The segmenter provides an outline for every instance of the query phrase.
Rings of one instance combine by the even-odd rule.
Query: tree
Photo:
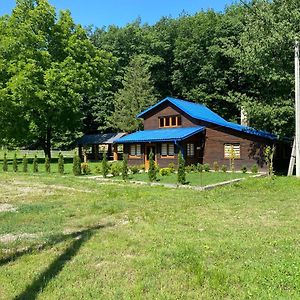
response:
[[[47,174],[48,172],[48,175],[51,171],[51,167],[50,160],[48,156],[46,156],[45,159],[45,170]]]
[[[156,181],[157,170],[154,159],[154,155],[152,151],[151,151],[149,155],[149,168],[148,173],[149,181],[151,182]]]
[[[13,171],[16,172],[18,171],[18,166],[17,155],[18,154],[14,153],[13,164]]]
[[[23,157],[22,164],[23,168],[23,172],[26,173],[28,172],[28,161],[26,153]]]
[[[55,8],[50,5],[47,0],[19,0],[11,15],[0,19],[0,135],[9,140],[14,141],[15,144],[26,145],[33,143],[42,147],[46,155],[51,158],[50,150],[53,140],[59,140],[67,137],[71,140],[82,125],[83,113],[82,106],[83,100],[88,101],[109,84],[108,79],[113,60],[112,56],[106,52],[96,49],[88,38],[85,30],[79,25],[75,25],[68,11],[62,11],[57,19]],[[15,115],[19,116],[16,120]]]
[[[141,128],[142,122],[136,118],[137,114],[156,102],[156,98],[153,85],[148,67],[144,60],[144,58],[140,56],[135,56],[132,60],[125,73],[123,82],[123,88],[118,91],[115,95],[114,104],[115,111],[110,118],[110,120],[114,128],[122,131],[129,132]]]
[[[7,172],[8,170],[8,165],[7,154],[5,151],[3,160],[3,164],[2,168],[4,172]]]
[[[38,160],[37,155],[35,155],[33,161],[33,171],[34,173],[38,173],[39,169],[38,168]]]
[[[79,155],[76,153],[75,152],[73,159],[73,173],[76,177],[77,176],[81,175],[81,161]]]
[[[126,157],[123,158],[122,169],[122,178],[124,181],[128,180],[128,162]]]
[[[105,151],[103,154],[103,158],[101,164],[101,168],[103,177],[106,178],[108,174],[109,170],[109,166],[107,160],[107,154]]]
[[[177,182],[180,184],[186,184],[186,177],[185,162],[184,158],[181,152],[181,150],[178,155],[178,165]]]
[[[64,174],[64,158],[61,152],[60,152],[58,156],[58,171],[60,174]]]

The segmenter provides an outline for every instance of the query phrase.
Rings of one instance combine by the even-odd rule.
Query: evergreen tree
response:
[[[185,184],[186,182],[186,174],[185,165],[185,161],[181,152],[181,150],[178,155],[178,167],[177,182],[180,184]]]
[[[7,154],[5,151],[3,161],[3,171],[6,172],[8,171],[8,165]]]
[[[73,173],[76,177],[77,176],[81,175],[81,163],[79,155],[76,153],[75,152],[73,159]]]
[[[151,151],[149,155],[149,166],[148,175],[150,182],[156,181],[157,170],[155,165],[154,156],[153,152]]]
[[[23,172],[26,173],[28,172],[28,161],[26,153],[23,157],[22,164],[23,168]]]
[[[45,169],[46,173],[50,173],[51,171],[51,167],[50,160],[47,154],[45,157]]]
[[[13,164],[13,171],[16,172],[18,171],[18,166],[17,155],[18,154],[14,153]]]
[[[109,165],[108,165],[106,152],[104,152],[103,155],[103,157],[101,165],[102,169],[101,167],[103,177],[106,178],[108,174],[109,170]]]
[[[116,92],[114,102],[115,110],[110,119],[111,122],[114,128],[122,131],[129,132],[142,127],[142,121],[136,118],[137,114],[156,102],[156,97],[153,84],[151,80],[151,75],[147,65],[143,57],[137,56],[132,59],[130,65],[126,69],[123,82],[123,88]]]
[[[38,168],[38,162],[37,155],[35,155],[33,161],[33,171],[34,173],[38,173],[39,169]]]
[[[64,174],[64,158],[61,152],[60,151],[58,158],[58,171],[60,174]]]
[[[122,169],[122,178],[124,181],[128,180],[128,162],[126,157],[124,156],[123,160]]]

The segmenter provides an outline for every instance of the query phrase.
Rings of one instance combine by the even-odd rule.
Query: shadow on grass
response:
[[[91,227],[87,229],[70,234],[66,235],[63,240],[63,235],[60,240],[52,244],[53,245],[60,242],[65,241],[69,239],[74,239],[69,247],[49,265],[47,269],[40,274],[22,293],[14,298],[18,300],[32,299],[36,299],[40,291],[41,291],[47,286],[49,282],[59,274],[63,268],[78,252],[82,245],[86,243],[95,233],[98,230],[105,227],[112,226],[112,224],[105,225],[99,225]],[[19,257],[25,253],[18,255]]]

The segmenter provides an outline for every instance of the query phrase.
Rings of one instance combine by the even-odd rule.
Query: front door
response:
[[[155,150],[155,146],[146,146],[145,164],[145,170],[148,170],[149,168],[149,158],[151,151],[154,155],[153,158],[155,162],[155,157],[156,153]]]

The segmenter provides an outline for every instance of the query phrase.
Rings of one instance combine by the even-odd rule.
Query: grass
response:
[[[12,204],[18,212],[0,212],[0,238],[8,234],[14,237],[26,233],[32,236],[8,242],[0,242],[0,299],[192,299],[298,299],[300,292],[300,246],[298,237],[300,233],[299,210],[300,181],[294,178],[256,179],[250,178],[238,184],[206,192],[111,183],[104,184],[81,177],[0,173],[0,203]]]

